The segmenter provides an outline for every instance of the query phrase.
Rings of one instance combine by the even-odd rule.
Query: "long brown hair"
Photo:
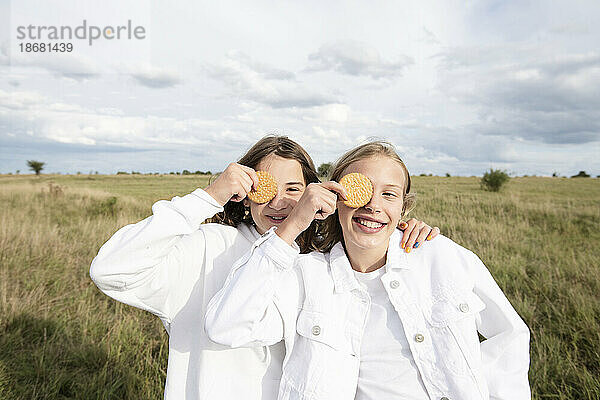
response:
[[[405,189],[403,195],[402,219],[414,208],[416,200],[414,193],[410,193],[411,183],[410,175],[407,168],[402,160],[396,152],[394,147],[391,143],[383,141],[373,141],[356,147],[348,151],[336,161],[331,170],[330,180],[339,182],[345,169],[351,164],[357,161],[373,157],[387,157],[392,159],[400,164],[405,174]],[[334,214],[330,215],[322,224],[319,240],[314,242],[313,246],[322,252],[328,252],[335,244],[343,239],[343,235],[338,215],[337,209]]]
[[[319,182],[318,175],[313,162],[308,153],[297,143],[286,136],[274,135],[269,135],[262,138],[256,143],[243,155],[237,163],[255,169],[263,159],[271,154],[274,154],[286,159],[293,159],[300,163],[305,184]],[[241,223],[245,223],[250,225],[254,224],[252,217],[242,202],[238,202],[228,201],[224,206],[224,211],[211,218],[208,222],[220,223],[236,227]],[[314,245],[318,228],[317,221],[313,221],[309,228],[300,235],[296,241],[302,253],[306,253],[316,249]]]

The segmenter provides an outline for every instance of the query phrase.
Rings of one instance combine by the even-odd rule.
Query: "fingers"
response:
[[[411,233],[418,221],[414,218],[411,218],[407,221],[402,223],[404,227],[403,230],[403,235],[401,241],[401,247],[406,250],[406,244],[409,239]]]
[[[426,224],[423,223],[423,225],[420,230],[413,246],[413,248],[418,248],[420,244],[424,242],[430,233],[431,231],[431,227]]]
[[[251,189],[253,184],[252,180],[246,175],[244,176],[240,176],[240,180],[236,182],[233,186],[232,191],[233,189],[233,194],[231,200],[235,202],[239,202],[246,198],[247,194]]]
[[[303,196],[310,204],[312,208],[313,218],[322,220],[335,212],[337,203],[337,194],[327,189],[333,185],[327,185],[315,183],[308,184],[308,186]]]
[[[422,228],[425,224],[421,221],[417,221],[415,225],[414,225],[406,242],[405,247],[405,252],[409,253],[414,247],[415,244]]]
[[[404,225],[400,224],[398,225],[406,226],[401,241],[402,248],[408,253],[413,249],[418,248],[423,242],[431,240],[437,236],[440,232],[438,227],[431,228],[430,226],[414,218],[410,218]]]
[[[255,188],[258,186],[259,182],[258,176],[255,170],[254,169],[240,164],[235,164],[240,167],[240,169],[248,175],[252,182],[251,186]]]
[[[340,195],[343,199],[343,200],[347,200],[348,196],[346,190],[342,185],[337,182],[333,181],[329,181],[321,184],[322,187],[330,191],[332,191]]]
[[[433,228],[430,233],[427,237],[426,240],[428,241],[433,240],[439,233],[440,235],[440,230],[437,226]]]
[[[316,212],[315,215],[315,219],[322,220],[324,220],[335,212],[336,206],[335,204],[331,205],[329,204],[324,204],[321,209]]]

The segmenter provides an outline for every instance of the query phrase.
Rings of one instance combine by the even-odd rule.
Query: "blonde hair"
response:
[[[348,151],[337,160],[331,170],[329,180],[335,181],[339,181],[345,169],[353,163],[365,159],[375,157],[387,157],[399,163],[403,170],[405,175],[405,186],[403,196],[402,219],[414,208],[416,202],[416,198],[414,194],[410,193],[411,183],[410,175],[407,168],[391,143],[384,141],[373,141],[358,146]],[[340,223],[338,217],[338,210],[326,219],[320,231],[321,235],[320,241],[313,246],[322,252],[328,252],[335,244],[343,239],[343,235]]]

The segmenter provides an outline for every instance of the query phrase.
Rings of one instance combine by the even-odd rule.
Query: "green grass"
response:
[[[145,399],[162,397],[168,350],[167,336],[159,320],[148,313],[120,304],[100,293],[89,279],[89,265],[101,245],[120,227],[148,216],[155,201],[183,195],[207,184],[207,177],[123,175],[119,176],[22,176],[0,176],[0,399]],[[599,399],[600,392],[600,179],[514,178],[498,193],[481,191],[478,178],[414,177],[414,186],[418,196],[417,207],[413,215],[441,228],[443,233],[480,256],[532,331],[530,379],[535,399]],[[50,190],[50,182],[60,188]]]

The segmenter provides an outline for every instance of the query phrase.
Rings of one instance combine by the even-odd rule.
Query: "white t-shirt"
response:
[[[358,281],[368,293],[371,299],[371,304],[360,350],[360,361],[358,385],[355,400],[416,400],[429,399],[425,388],[410,350],[400,318],[394,309],[380,278],[385,272],[385,266],[375,271],[367,273],[353,271]]]

